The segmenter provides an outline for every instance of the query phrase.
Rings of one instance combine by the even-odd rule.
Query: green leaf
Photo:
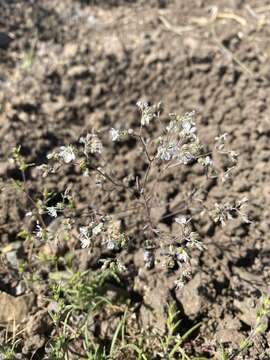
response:
[[[183,342],[187,340],[190,335],[201,326],[202,323],[201,322],[195,325],[191,328],[181,337]]]
[[[126,344],[121,347],[121,348],[125,349],[123,348],[129,348],[133,350],[137,353],[139,357],[136,359],[140,360],[140,359],[144,360],[148,360],[146,356],[143,354],[143,350],[140,349],[137,345],[133,344],[129,343],[131,344]]]
[[[241,352],[247,350],[248,348],[252,346],[252,342],[248,339],[243,340],[240,344],[240,350]]]
[[[255,331],[257,334],[266,332],[266,331],[268,327],[268,325],[266,324],[261,324],[257,326],[255,330]]]
[[[28,231],[23,229],[23,230],[20,231],[17,235],[17,237],[25,240],[29,238],[30,236],[30,235]]]
[[[114,334],[113,338],[111,343],[110,352],[109,354],[112,359],[115,358],[113,357],[116,351],[116,342],[122,327],[124,323],[124,319],[122,319],[119,323]]]

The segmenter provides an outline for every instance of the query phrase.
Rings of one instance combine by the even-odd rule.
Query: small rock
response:
[[[0,175],[1,177],[7,174],[9,168],[11,167],[9,162],[2,162],[4,161],[0,162]]]
[[[51,321],[47,310],[39,310],[38,312],[31,316],[26,326],[26,331],[27,335],[31,336],[34,334],[39,334],[41,335],[46,333],[51,327]]]
[[[196,50],[199,46],[199,41],[193,37],[186,36],[183,40],[183,44],[187,47],[188,47],[193,50]]]
[[[40,254],[44,254],[50,256],[63,256],[68,250],[68,242],[70,235],[68,231],[66,230],[61,218],[60,217],[55,219],[50,223],[48,227],[48,231],[52,236],[52,240],[46,242],[40,249]]]
[[[196,274],[181,290],[178,290],[176,294],[177,298],[182,305],[186,316],[187,316],[192,319],[196,317],[199,313],[201,309],[202,305],[202,299],[199,293],[199,288],[201,285],[201,278],[200,274]]]
[[[73,43],[69,43],[65,45],[63,52],[63,56],[66,57],[74,57],[76,54],[78,50],[78,45]]]
[[[78,266],[79,269],[84,271],[94,266],[98,265],[101,255],[101,249],[97,247],[95,247],[89,251],[86,249],[76,249],[74,252],[74,261]]]
[[[240,320],[251,327],[253,327],[255,325],[256,321],[256,309],[254,305],[254,300],[250,298],[246,298],[242,301],[238,301],[240,300],[235,299],[233,304],[239,311],[239,313],[237,315]]]
[[[112,317],[111,316],[110,321],[105,320],[100,322],[100,327],[99,331],[100,333],[99,337],[102,339],[107,338],[111,338],[115,332],[116,329],[119,324],[119,318],[117,317]]]
[[[42,337],[38,335],[33,335],[25,339],[23,348],[22,349],[22,353],[25,355],[29,353],[34,352],[38,349],[42,347],[45,343],[45,338]]]
[[[226,316],[224,319],[219,322],[219,324],[215,337],[218,343],[227,343],[227,342],[238,345],[240,344],[243,339],[244,341],[244,335],[241,331],[241,324],[238,318],[231,318],[230,316]]]
[[[105,92],[104,87],[102,84],[97,84],[94,88],[93,86],[92,93],[93,99],[98,100],[104,93]]]
[[[68,70],[67,75],[68,77],[81,78],[87,75],[88,75],[89,71],[87,67],[83,65],[77,65],[72,67]]]
[[[1,249],[2,253],[7,253],[11,251],[18,250],[22,247],[22,243],[19,241],[15,241],[17,242],[12,242],[8,244]]]
[[[174,307],[177,308],[175,301],[171,296],[170,291],[174,286],[175,276],[168,277],[164,282],[164,276],[166,276],[163,268],[163,275],[162,270],[157,268],[152,270],[152,273],[143,268],[141,268],[135,282],[134,290],[142,294],[143,294],[143,304],[140,309],[140,320],[142,328],[146,330],[146,329],[153,328],[161,334],[164,334],[166,330],[166,322],[167,314],[166,310],[168,302],[169,303],[176,306]]]
[[[219,343],[225,343],[240,344],[244,339],[245,338],[243,334],[240,332],[234,329],[229,328],[227,329],[222,329],[216,332],[216,338],[218,342]]]
[[[6,256],[7,261],[8,261],[12,268],[17,269],[18,263],[17,252],[15,251],[11,251],[7,253]]]
[[[29,314],[32,308],[34,301],[34,294],[27,294],[22,296],[16,297],[10,295],[4,292],[0,292],[0,308],[5,310],[0,312],[0,326],[14,326],[14,321],[16,325],[17,325],[22,323],[26,318]]]
[[[22,295],[26,292],[26,288],[27,289],[24,281],[20,281],[18,285],[17,285],[15,290],[16,292],[16,296],[18,296]]]
[[[127,289],[124,289],[118,286],[116,286],[112,284],[107,284],[106,294],[106,298],[110,300],[108,301],[115,302],[119,302],[123,301],[123,302],[128,299],[129,299],[129,295],[128,291],[125,290]]]
[[[154,222],[158,222],[166,212],[166,205],[162,205],[162,203],[160,206],[156,206],[151,208],[150,212],[151,218]],[[166,230],[168,230],[167,228]]]
[[[2,48],[6,49],[10,44],[12,40],[11,36],[10,36],[7,34],[3,32],[0,32],[0,48]]]

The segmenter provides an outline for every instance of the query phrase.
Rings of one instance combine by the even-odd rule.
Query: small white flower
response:
[[[44,238],[43,237],[43,228],[38,224],[37,223],[36,228],[37,228],[35,232],[36,236],[40,239]]]
[[[101,232],[103,228],[103,223],[99,223],[99,224],[95,226],[92,230],[92,234],[95,236],[101,233]]]
[[[79,142],[82,144],[88,144],[91,140],[91,134],[88,133],[85,137],[81,137],[79,138]]]
[[[145,126],[149,125],[150,122],[153,118],[153,114],[147,111],[143,111],[142,117],[141,120],[141,125],[143,126],[147,125]]]
[[[201,241],[195,240],[191,240],[193,241],[189,241],[187,244],[187,247],[191,248],[195,248],[194,247],[201,251],[203,251],[205,247],[204,246]]]
[[[153,268],[155,260],[153,251],[151,249],[149,250],[145,249],[144,252],[144,263],[147,269],[149,269]]]
[[[232,161],[235,162],[236,162],[239,155],[238,153],[234,151],[231,151],[228,153],[231,158]]]
[[[160,145],[157,150],[157,157],[161,160],[168,161],[172,159],[177,152],[178,150],[178,146],[176,141],[175,141],[168,142],[170,143]]]
[[[148,105],[148,103],[144,101],[138,101],[136,104],[139,109],[140,109],[141,113],[141,124],[142,126],[149,125],[150,122],[156,115],[153,107]]]
[[[46,208],[48,213],[51,217],[52,217],[56,218],[57,216],[57,211],[55,207],[48,207]]]
[[[157,157],[161,160],[168,161],[171,159],[171,152],[168,150],[169,149],[163,146],[159,146],[158,149]]]
[[[110,133],[110,134],[112,141],[117,141],[119,138],[119,130],[117,130],[113,128],[111,128]]]
[[[80,234],[81,236],[86,237],[88,236],[88,227],[81,227],[79,228]]]
[[[175,120],[171,120],[169,124],[166,128],[166,131],[169,132],[174,133],[178,133],[179,131],[179,122]]]
[[[92,137],[90,151],[92,153],[97,153],[101,154],[103,149],[103,146],[100,140],[96,134],[92,134]]]
[[[145,101],[140,100],[138,101],[137,101],[136,105],[142,112],[147,106],[148,108],[148,103]]]
[[[207,166],[211,166],[213,163],[212,159],[208,156],[206,156],[206,158],[204,160],[204,165]]]
[[[81,238],[80,241],[81,241],[81,245],[82,249],[88,248],[90,245],[90,240],[86,238]]]
[[[118,247],[117,246],[116,242],[112,240],[108,240],[107,243],[107,249],[110,250],[114,250]]]
[[[194,123],[186,120],[185,119],[182,123],[182,133],[185,135],[195,136],[196,128],[194,125]]]
[[[182,271],[182,275],[183,279],[190,279],[192,275],[191,269],[189,268],[187,268]]]
[[[96,134],[94,133],[86,133],[88,134],[84,137],[81,137],[79,140],[80,143],[84,144],[84,153],[88,158],[89,153],[93,154],[94,153],[98,153],[100,154],[102,152],[103,146],[100,140]]]
[[[60,149],[58,156],[66,163],[69,163],[75,160],[76,157],[72,146],[68,145],[70,146],[61,146]]]
[[[48,153],[46,157],[47,157],[48,160],[57,158],[57,153],[55,152],[50,152],[52,153]]]
[[[139,101],[137,101],[136,105],[140,110],[142,107],[142,102],[140,99]]]
[[[207,168],[208,167],[212,166],[213,164],[213,162],[211,158],[209,157],[211,156],[206,156],[205,158],[201,157],[202,158],[199,158],[198,162],[203,166]]]
[[[222,142],[226,141],[229,135],[228,133],[224,133],[216,137],[215,138],[216,141],[222,141]]]
[[[177,290],[179,290],[183,288],[184,286],[184,282],[182,278],[178,279],[175,281],[176,289]]]
[[[119,272],[122,272],[120,273],[127,271],[127,270],[126,266],[117,259],[116,264]]]
[[[88,248],[90,245],[91,241],[91,237],[89,235],[89,228],[87,227],[80,227],[79,229],[80,235],[79,233],[79,238],[81,242],[81,247],[84,248]]]
[[[36,231],[35,229],[34,233],[39,240],[44,240],[46,239],[48,235],[48,231],[44,228],[37,222],[36,227]]]
[[[189,259],[189,257],[186,251],[184,250],[182,250],[178,255],[178,259],[179,261],[183,261],[183,262],[187,263]]]
[[[81,243],[82,249],[85,249],[89,247],[90,245],[90,240],[88,239],[80,239]]]
[[[185,225],[191,221],[190,217],[188,220],[185,216],[180,216],[176,218],[175,221],[177,223],[181,225]]]
[[[180,152],[177,156],[177,160],[179,160],[179,164],[183,164],[186,165],[190,163],[190,162],[194,160],[194,157],[190,152],[186,151],[182,151],[184,152]]]

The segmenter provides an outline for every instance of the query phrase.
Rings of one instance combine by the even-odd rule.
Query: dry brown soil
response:
[[[135,1],[116,0],[100,1],[52,0],[22,1],[1,0],[0,5],[0,96],[1,103],[0,122],[0,175],[4,180],[21,178],[13,164],[8,161],[13,146],[20,145],[28,162],[41,163],[46,160],[46,153],[63,144],[76,143],[80,135],[93,128],[132,127],[139,119],[135,105],[137,100],[143,98],[153,102],[163,101],[167,112],[184,112],[196,109],[200,136],[210,147],[215,136],[224,132],[230,133],[230,147],[240,154],[238,167],[230,183],[221,187],[211,183],[205,202],[218,202],[233,196],[237,198],[248,196],[250,225],[235,221],[222,228],[215,226],[209,221],[198,228],[208,249],[203,252],[195,252],[195,272],[192,279],[183,290],[174,292],[171,280],[157,270],[143,270],[142,252],[137,245],[126,258],[133,271],[127,280],[131,292],[139,293],[145,304],[152,303],[153,311],[149,313],[148,307],[141,304],[138,317],[144,326],[162,327],[162,307],[170,294],[183,310],[188,323],[202,322],[199,342],[204,349],[211,349],[218,342],[239,342],[254,324],[255,305],[262,292],[269,292],[270,270],[269,215],[270,209],[270,115],[268,101],[270,97],[269,37],[270,11],[267,0],[236,0],[218,1],[218,14],[213,18],[212,0],[139,0]],[[93,190],[73,167],[47,180],[38,178],[34,170],[27,173],[29,187],[33,193],[45,185],[59,193],[70,183],[81,207],[98,202],[108,208],[107,197],[96,199]],[[1,192],[0,230],[1,247],[18,241],[16,234],[27,222],[25,215],[26,201],[12,190]],[[166,179],[167,197],[173,207],[185,192],[197,184],[201,174],[190,166],[176,176]],[[114,156],[116,167],[125,173],[131,170],[139,173],[143,167],[133,146],[121,145]],[[265,334],[249,356],[250,359],[270,359],[269,336]],[[1,270],[0,290],[14,295],[17,284],[13,274]],[[77,249],[78,258],[84,268],[97,266],[98,258],[89,260]]]

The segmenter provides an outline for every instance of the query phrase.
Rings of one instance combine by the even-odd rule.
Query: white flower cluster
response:
[[[172,159],[179,150],[178,144],[176,140],[170,140],[172,141],[165,142],[158,147],[157,154],[157,158],[159,158],[161,160],[168,161]]]
[[[111,139],[113,142],[122,140],[125,136],[129,135],[133,135],[134,133],[133,129],[123,130],[124,129],[118,130],[114,128],[111,128],[109,132],[110,134]]]
[[[187,238],[186,237],[187,243],[187,245],[186,246],[190,248],[194,248],[194,247],[201,251],[203,251],[205,247],[199,239],[200,239],[199,234],[196,232],[190,232]]]
[[[126,241],[126,239],[125,234],[121,232],[121,222],[112,219],[109,223],[107,229],[104,239],[103,243],[106,244],[108,250],[113,251],[113,250],[117,250],[125,245]]]
[[[100,154],[102,153],[103,147],[102,143],[98,137],[97,134],[93,133],[88,133],[85,137],[81,137],[79,140],[80,143],[84,144],[84,150],[83,150],[86,157],[90,156],[88,155],[91,154],[96,154],[94,153]]]
[[[164,240],[158,249],[166,252],[160,253],[166,257],[166,265],[169,270],[181,269],[181,275],[176,284],[178,288],[182,287],[191,274],[191,264],[190,249],[195,248],[200,251],[204,251],[204,246],[200,240],[199,234],[190,226],[191,218],[184,216],[179,216],[174,220],[178,225],[179,234],[173,236],[156,228],[158,222],[152,218],[151,213],[152,200],[155,195],[156,188],[148,194],[150,173],[153,177],[174,166],[181,164],[189,164],[196,161],[203,166],[207,177],[216,175],[217,171],[213,165],[212,159],[214,155],[210,152],[206,154],[198,138],[195,120],[195,112],[189,112],[181,116],[174,113],[169,114],[168,122],[162,128],[161,135],[157,138],[149,136],[151,129],[145,128],[153,121],[159,120],[162,109],[162,104],[151,105],[144,101],[138,101],[137,105],[141,114],[140,125],[138,131],[131,129],[112,128],[108,129],[110,137],[113,142],[125,140],[128,134],[137,141],[148,163],[147,171],[142,182],[137,175],[132,173],[131,182],[127,176],[123,181],[114,177],[116,173],[107,167],[108,160],[99,157],[90,162],[90,154],[102,154],[103,146],[98,133],[92,132],[88,133],[79,139],[81,145],[75,150],[71,145],[61,146],[59,150],[47,156],[56,160],[51,168],[47,166],[43,168],[44,174],[55,171],[64,163],[68,164],[74,162],[77,156],[80,168],[85,175],[97,176],[96,183],[105,190],[104,181],[109,182],[118,188],[127,190],[138,199],[138,203],[144,207],[147,214],[146,219],[147,224],[143,229],[151,228],[150,236],[144,247],[144,261],[147,268],[151,269],[155,263],[155,251],[158,246],[156,242],[157,237]],[[79,227],[79,241],[83,249],[91,247],[98,235],[102,245],[106,246],[108,251],[117,252],[127,243],[128,239],[121,231],[121,221],[108,215],[99,220],[95,219],[89,225]],[[221,205],[216,203],[214,210],[208,212],[213,220],[225,224],[225,221],[239,215],[248,222],[247,217],[244,212],[245,198],[237,203]],[[229,134],[224,134],[216,138],[216,149],[219,154],[227,154],[234,163],[238,154],[225,148],[225,142]],[[47,206],[48,202],[41,209],[55,219],[64,208],[57,206]],[[48,238],[48,233],[37,223],[36,232],[37,238],[42,239]],[[107,266],[121,266],[115,261],[109,260]],[[155,175],[152,169],[156,166],[157,171]],[[162,162],[166,162],[164,167]]]
[[[195,111],[191,111],[193,112],[188,112],[183,115],[185,116],[180,116],[175,113],[170,113],[169,115],[170,119],[170,123],[169,124],[166,128],[167,132],[172,134],[174,133],[178,133],[185,137],[185,136],[189,136],[196,137],[196,128],[194,119],[195,117]]]
[[[204,245],[199,240],[200,238],[198,233],[194,231],[191,231],[188,225],[190,223],[191,219],[192,218],[186,218],[185,216],[181,216],[176,218],[175,217],[175,222],[180,225],[182,226],[185,235],[183,240],[186,240],[187,244],[185,245],[190,248],[191,248],[195,247],[202,251],[204,249]]]
[[[139,100],[136,104],[139,109],[141,113],[141,125],[143,126],[147,126],[154,118],[159,117],[160,113],[162,109],[162,104],[161,102],[156,105],[151,106],[151,105],[148,104],[148,102]]]
[[[73,147],[69,145],[70,146],[61,146],[60,149],[59,156],[65,163],[69,163],[75,160],[76,158],[75,153]]]
[[[191,220],[191,218],[187,219],[185,216],[182,216],[175,218],[175,221],[177,224],[184,225],[188,224]]]
[[[58,152],[56,151],[49,154],[47,156],[48,159],[55,159],[55,160],[59,159],[63,161],[63,162],[67,164],[72,162],[75,161],[76,157],[74,149],[71,145],[67,145],[69,146],[61,146]]]
[[[52,234],[50,233],[49,233],[48,229],[45,228],[41,226],[39,222],[37,220],[35,231],[34,229],[33,233],[39,241],[45,241],[51,238]]]
[[[41,240],[45,237],[43,236],[46,235],[46,234],[44,230],[37,221],[36,228],[36,230],[34,232],[37,238]]]
[[[181,289],[185,286],[187,280],[191,278],[192,274],[190,270],[188,269],[184,269],[182,272],[180,277],[175,281],[176,289],[180,290]]]
[[[207,157],[202,157],[198,159],[198,163],[199,163],[206,168],[208,168],[213,165],[213,162],[211,158],[209,157],[211,156],[205,156]]]
[[[52,206],[51,207],[47,207],[46,209],[48,213],[51,217],[56,218],[57,216],[57,211],[56,207]]]
[[[98,224],[90,223],[90,225],[88,226],[84,226],[79,228],[79,239],[81,243],[81,247],[83,248],[87,248],[90,247],[92,238],[98,235],[102,232],[103,227],[103,223],[102,222]]]
[[[120,136],[120,134],[119,130],[117,130],[113,128],[111,128],[110,133],[111,138],[113,142],[118,140]]]
[[[201,150],[201,146],[197,137],[196,132],[197,130],[195,124],[194,119],[195,112],[187,113],[182,117],[181,117],[176,114],[170,114],[170,122],[166,129],[167,134],[161,137],[160,138],[160,144],[157,150],[157,158],[161,160],[167,161],[174,160],[178,164],[188,164],[196,159]]]
[[[228,133],[224,133],[219,136],[215,137],[216,144],[215,148],[216,146],[217,151],[221,154],[227,155],[234,164],[237,162],[237,159],[239,155],[238,153],[232,150],[227,150],[226,147],[226,142],[227,142],[229,138],[229,134]]]
[[[170,244],[167,252],[161,254],[167,258],[166,265],[168,269],[174,269],[176,265],[180,267],[181,271],[180,278],[176,282],[176,287],[181,288],[183,287],[187,279],[191,277],[191,268],[190,257],[188,249],[195,247],[202,251],[204,248],[203,244],[199,240],[199,234],[191,230],[189,224],[191,219],[184,216],[180,216],[175,219],[176,223],[180,225],[182,229],[180,239],[181,244],[177,245],[177,246]]]
[[[101,259],[100,261],[103,265],[102,264],[101,270],[105,270],[109,268],[119,272],[122,273],[126,271],[127,271],[127,269],[125,265],[118,259]]]
[[[89,231],[89,227],[85,226],[79,228],[79,238],[81,242],[81,247],[84,248],[88,248],[90,246],[91,240],[91,231]]]
[[[238,216],[246,223],[250,223],[251,222],[248,218],[247,214],[246,213],[246,208],[248,199],[245,196],[244,198],[238,201],[234,204],[229,203],[221,204],[215,203],[215,207],[214,208],[210,213],[211,216],[214,222],[220,222],[222,226],[225,226],[227,220],[232,220]]]
[[[64,211],[65,207],[69,207],[73,205],[71,204],[74,204],[73,198],[69,191],[72,190],[68,187],[67,187],[62,195],[62,201],[58,202],[57,203],[56,205],[52,206],[47,206],[46,204],[42,204],[42,202],[41,201],[40,207],[43,208],[44,213],[47,213],[50,217],[55,218],[57,218],[59,211],[60,213]]]
[[[170,245],[167,252],[160,253],[164,256],[166,256],[169,261],[167,263],[166,261],[166,266],[173,269],[176,263],[182,267],[182,265],[188,263],[190,258],[188,254],[182,246],[180,247],[175,247],[171,245]]]

